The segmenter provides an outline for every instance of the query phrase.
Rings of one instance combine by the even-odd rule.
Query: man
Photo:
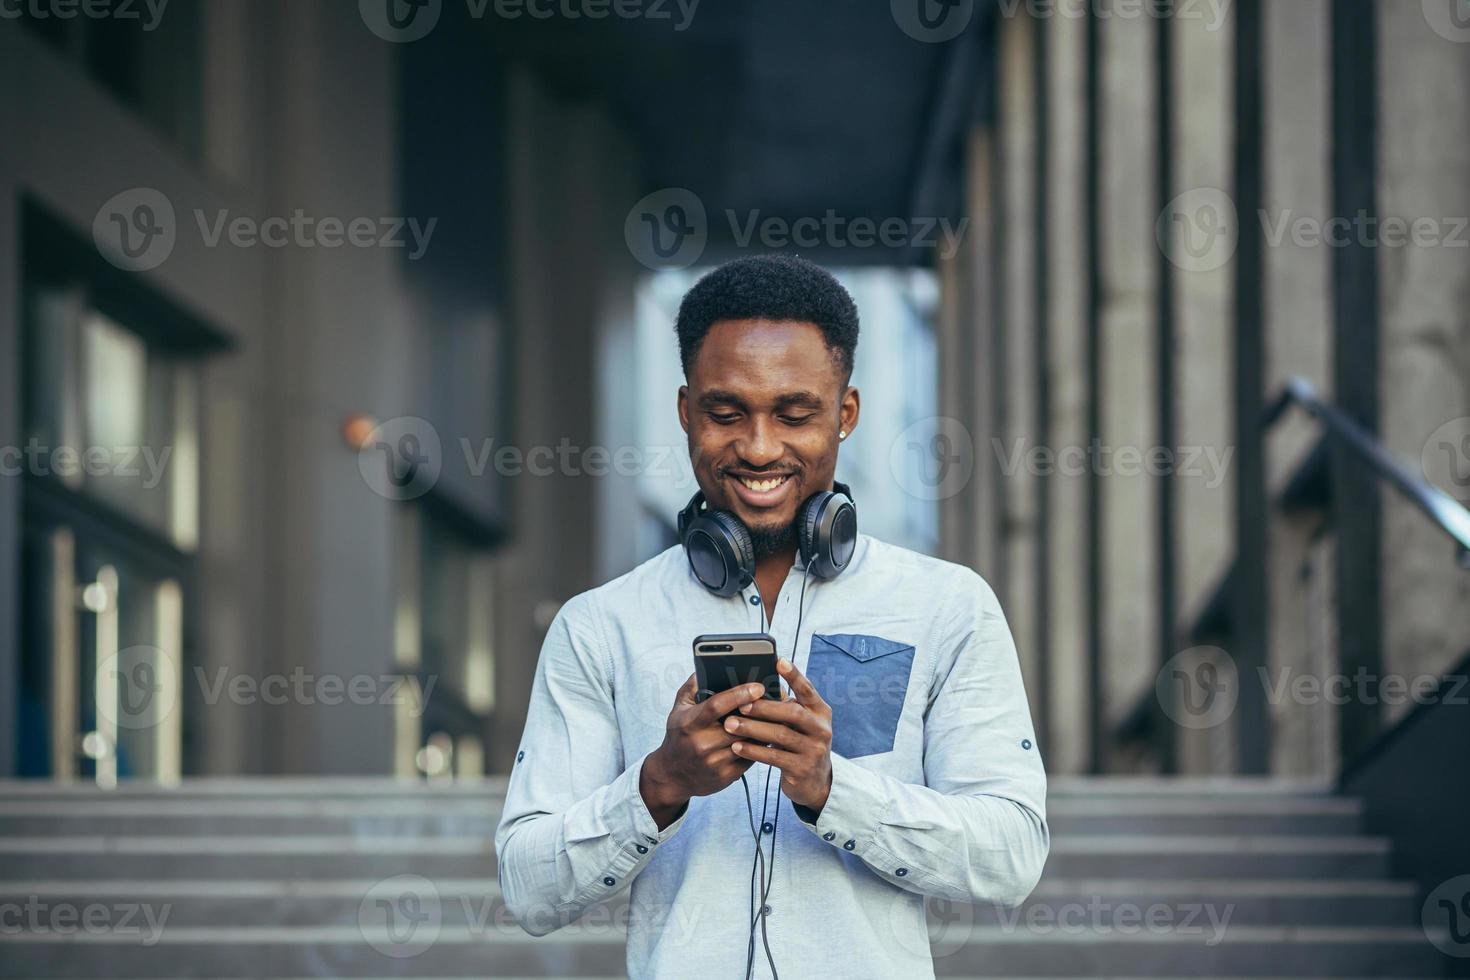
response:
[[[682,302],[676,326],[687,384],[678,392],[678,410],[706,506],[732,514],[748,529],[755,557],[754,581],[723,599],[700,583],[682,546],[675,546],[608,584],[569,600],[551,624],[538,664],[527,721],[495,842],[504,902],[529,933],[542,936],[629,889],[627,968],[630,977],[716,978],[743,976],[902,978],[933,976],[923,896],[1015,906],[1034,888],[1049,848],[1043,771],[1010,632],[993,593],[973,571],[858,535],[848,567],[827,580],[813,579],[801,557],[794,525],[802,501],[833,486],[839,445],[858,425],[859,392],[849,384],[859,329],[852,298],[829,273],[802,259],[767,256],[729,262],[698,281]],[[699,634],[758,632],[764,627],[777,639],[788,698],[762,701],[760,685],[742,685],[697,704],[690,642]],[[760,799],[773,773],[780,788]]]

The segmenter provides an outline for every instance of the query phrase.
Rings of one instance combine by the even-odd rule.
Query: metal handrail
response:
[[[1303,378],[1293,376],[1288,378],[1281,392],[1264,413],[1262,424],[1265,429],[1273,426],[1293,403],[1326,425],[1329,434],[1338,439],[1374,470],[1375,474],[1393,487],[1455,542],[1461,567],[1470,568],[1470,511],[1449,495],[1428,481],[1415,474],[1389,452],[1375,437],[1339,408],[1323,400],[1312,385]]]

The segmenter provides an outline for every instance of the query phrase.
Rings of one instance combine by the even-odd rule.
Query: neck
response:
[[[767,624],[770,624],[774,617],[776,603],[782,586],[796,559],[797,550],[794,545],[759,559],[756,564],[755,580],[765,607]]]

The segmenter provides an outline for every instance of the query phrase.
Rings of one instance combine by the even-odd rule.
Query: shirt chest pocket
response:
[[[888,752],[893,749],[915,655],[914,645],[871,635],[853,634],[815,634],[812,639],[806,674],[832,710],[833,751],[848,759]]]

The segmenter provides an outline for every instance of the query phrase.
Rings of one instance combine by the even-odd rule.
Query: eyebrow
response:
[[[820,410],[824,404],[820,396],[810,391],[786,392],[775,399],[775,408],[802,407]],[[720,389],[710,389],[700,395],[698,402],[701,407],[710,407],[720,405],[728,405],[745,408],[746,402],[742,397],[731,391]]]

